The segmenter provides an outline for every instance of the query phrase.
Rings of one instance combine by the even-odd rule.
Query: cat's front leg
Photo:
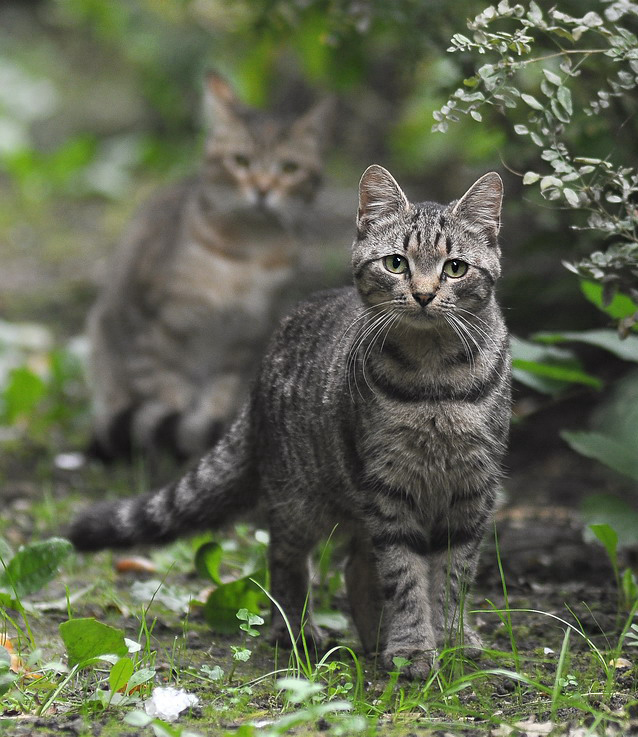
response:
[[[478,560],[480,539],[475,539],[434,554],[430,558],[431,577],[430,582],[430,600],[432,604],[432,622],[438,646],[442,649],[446,647],[459,647],[467,657],[478,657],[483,647],[481,639],[466,619],[465,602],[475,575]]]
[[[320,630],[313,625],[312,618],[312,605],[309,570],[309,554],[314,544],[313,538],[309,535],[304,536],[302,532],[292,526],[289,520],[278,519],[275,523],[271,518],[270,529],[270,541],[268,552],[271,594],[273,598],[270,637],[271,641],[283,647],[291,648],[291,639],[298,640],[302,629],[307,640],[314,640],[318,645],[322,638]]]
[[[432,623],[431,604],[429,600],[430,580],[429,564],[426,556],[412,546],[411,541],[383,541],[377,536],[373,541],[383,603],[383,645],[381,660],[383,667],[389,670],[396,669],[395,658],[400,657],[408,660],[410,664],[402,669],[402,673],[411,678],[427,678],[436,657],[436,638]]]

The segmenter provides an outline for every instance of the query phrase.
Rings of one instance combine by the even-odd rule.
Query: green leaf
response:
[[[581,283],[581,289],[585,297],[596,306],[614,319],[621,319],[633,315],[638,309],[638,305],[629,297],[620,293],[616,293],[608,305],[604,305],[603,292],[603,286],[595,282],[584,280]]]
[[[154,721],[154,717],[147,714],[141,710],[134,710],[124,715],[123,722],[131,726],[139,728],[145,728]]]
[[[136,671],[131,676],[128,681],[128,689],[129,693],[135,687],[148,682],[152,680],[155,676],[155,670],[151,668],[144,668]]]
[[[636,453],[635,442],[630,444],[621,442],[618,438],[596,432],[571,432],[563,431],[560,436],[576,451],[585,456],[599,461],[616,471],[638,481],[638,454]]]
[[[558,101],[564,109],[570,117],[573,113],[573,109],[571,93],[568,87],[560,86],[557,91],[557,97]]]
[[[597,389],[601,389],[603,385],[602,380],[585,372],[585,371],[567,366],[555,365],[545,363],[515,359],[512,363],[513,368],[531,373],[558,382],[565,384],[583,384]]]
[[[540,180],[540,175],[535,172],[529,171],[524,174],[523,180],[523,184],[528,185],[533,184]]]
[[[579,207],[580,201],[577,193],[573,189],[569,188],[563,188],[563,194],[568,203],[573,207]]]
[[[102,656],[114,654],[121,657],[128,653],[128,648],[125,642],[123,631],[97,621],[93,618],[83,618],[70,620],[59,624],[59,631],[66,648],[69,666],[78,665],[83,668],[97,660]]]
[[[250,658],[252,653],[250,649],[245,648],[236,646],[230,646],[233,652],[232,657],[235,660],[243,662],[247,662]]]
[[[617,552],[618,542],[618,537],[614,529],[609,524],[591,524],[589,527],[597,539],[602,543],[606,550],[613,567],[616,572],[618,569]]]
[[[18,598],[35,592],[40,589],[54,577],[60,564],[69,554],[73,548],[68,540],[60,538],[51,538],[47,540],[30,543],[20,549],[10,561],[0,575],[0,588],[7,592],[15,593]]]
[[[566,342],[578,342],[583,343],[601,348],[624,360],[638,362],[638,335],[629,335],[625,339],[621,339],[616,331],[600,329],[581,332],[569,331],[558,333],[540,333],[533,336],[534,340],[547,344],[552,344]]]
[[[575,356],[568,350],[556,348],[552,346],[543,346],[512,336],[510,342],[512,354],[512,369],[514,378],[521,383],[542,393],[553,395],[558,393],[573,383],[589,385],[598,388],[602,387],[602,383],[599,379],[584,372]]]
[[[523,93],[520,98],[529,106],[538,111],[543,111],[543,106],[536,98],[531,95]]]
[[[133,661],[127,657],[123,657],[112,666],[109,676],[109,686],[112,693],[114,693],[126,687],[133,673],[134,669]]]
[[[551,83],[558,87],[562,84],[561,78],[556,74],[548,69],[544,68],[543,73],[547,80]]]
[[[206,542],[197,549],[195,556],[195,567],[198,573],[201,577],[210,579],[215,583],[219,585],[221,584],[219,569],[223,555],[223,550],[220,545],[214,542]]]
[[[19,367],[11,371],[7,385],[2,395],[3,405],[2,418],[6,423],[11,424],[21,416],[30,414],[46,393],[46,384],[43,379],[26,367]]]
[[[258,580],[262,583],[265,579],[265,571],[261,570],[253,574],[230,583],[219,585],[209,596],[204,607],[204,616],[213,629],[223,634],[231,634],[237,631],[238,624],[236,615],[239,609],[246,609],[252,612],[258,612],[261,606],[266,603],[266,596],[250,578]]]

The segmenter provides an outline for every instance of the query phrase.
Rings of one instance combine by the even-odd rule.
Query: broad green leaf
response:
[[[18,678],[18,675],[12,672],[7,664],[3,663],[0,666],[0,696],[2,696],[9,691],[15,682]]]
[[[214,542],[207,542],[200,546],[196,552],[195,557],[195,568],[200,576],[211,579],[216,584],[221,584],[219,569],[223,556],[223,550],[220,545]]]
[[[11,663],[11,656],[8,650],[4,646],[0,645],[0,668],[5,667],[3,666],[9,667]]]
[[[154,721],[154,717],[150,716],[140,709],[131,711],[124,715],[123,722],[131,726],[141,728],[145,728]]]
[[[263,582],[265,578],[265,570],[254,573],[249,577],[245,577],[230,583],[219,585],[209,596],[204,607],[204,616],[213,629],[221,633],[230,634],[237,632],[238,626],[237,611],[244,608],[252,612],[258,612],[262,605],[266,603],[266,596],[250,578]]]
[[[551,380],[565,384],[583,384],[598,389],[602,388],[603,382],[599,379],[577,368],[538,362],[515,359],[512,363],[513,367],[519,370],[526,371]]]
[[[18,598],[38,591],[54,577],[61,562],[68,556],[72,549],[72,545],[68,540],[60,538],[51,538],[47,540],[31,543],[19,549],[0,574],[0,588],[7,592],[15,593]]]
[[[562,431],[561,436],[574,450],[585,456],[599,461],[616,471],[638,481],[638,455],[635,441],[624,443],[618,438],[596,432],[572,432]]]
[[[604,349],[624,360],[638,362],[638,335],[629,335],[625,339],[621,339],[616,331],[601,329],[578,332],[572,331],[557,333],[540,333],[533,336],[534,340],[547,344],[554,344],[564,342],[580,342]]]
[[[127,657],[123,657],[115,663],[111,669],[109,676],[109,686],[112,693],[114,693],[126,687],[133,673],[134,669],[133,661]]]
[[[596,306],[614,319],[621,319],[633,315],[638,309],[638,305],[628,296],[620,293],[616,293],[609,304],[605,305],[603,299],[603,288],[601,284],[586,280],[581,280],[581,289],[585,297]]]
[[[523,180],[523,184],[528,185],[536,183],[541,177],[537,172],[529,171],[524,174]]]
[[[612,565],[615,571],[618,571],[617,551],[618,543],[618,537],[614,529],[609,524],[594,524],[589,526],[595,537],[602,543],[606,550]]]
[[[521,383],[537,391],[552,395],[557,394],[568,386],[575,383],[588,385],[598,388],[602,387],[602,382],[596,377],[590,375],[583,371],[577,358],[569,350],[556,348],[552,346],[541,345],[512,336],[510,341],[512,356],[512,370],[514,378]]]
[[[593,533],[588,532],[591,525],[609,525],[617,534],[619,547],[634,546],[638,543],[638,509],[634,508],[618,497],[613,495],[600,493],[587,496],[581,504],[581,513],[586,526],[585,533],[586,540],[593,540]]]
[[[134,672],[128,681],[128,691],[130,692],[133,688],[153,680],[155,676],[155,670],[150,668],[143,668],[145,669],[140,669]]]
[[[43,379],[26,367],[19,367],[11,371],[8,383],[2,395],[3,406],[1,415],[6,423],[11,424],[20,416],[30,413],[40,401],[46,393],[46,384]]]
[[[124,635],[123,631],[97,621],[93,618],[71,619],[59,625],[59,631],[66,648],[69,666],[79,665],[81,667],[85,667],[103,656],[112,654],[122,657],[128,653],[128,648],[124,640]]]

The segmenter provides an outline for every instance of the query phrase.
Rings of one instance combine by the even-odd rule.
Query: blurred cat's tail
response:
[[[123,548],[138,544],[161,544],[202,530],[218,528],[244,511],[254,509],[257,503],[258,488],[253,446],[253,436],[250,407],[247,403],[221,441],[189,472],[181,479],[157,491],[125,499],[101,502],[81,512],[72,523],[67,536],[79,551],[94,551],[106,548]]]

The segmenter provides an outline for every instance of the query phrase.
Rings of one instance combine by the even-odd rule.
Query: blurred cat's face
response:
[[[277,212],[286,206],[286,201],[292,198],[298,198],[307,202],[313,198],[321,180],[321,163],[318,146],[310,138],[291,128],[287,128],[272,121],[263,121],[263,128],[252,131],[248,128],[242,132],[238,131],[232,140],[226,139],[221,147],[212,142],[210,148],[220,156],[221,164],[241,197],[248,205]]]
[[[321,182],[322,160],[322,141],[326,120],[330,113],[328,101],[320,103],[294,121],[283,120],[272,115],[243,106],[226,83],[214,74],[207,79],[207,101],[211,109],[212,129],[206,144],[206,163],[209,175],[217,184],[222,183],[228,188],[227,194],[234,193],[236,209],[250,208],[274,213],[284,217],[297,207],[312,200]]]

